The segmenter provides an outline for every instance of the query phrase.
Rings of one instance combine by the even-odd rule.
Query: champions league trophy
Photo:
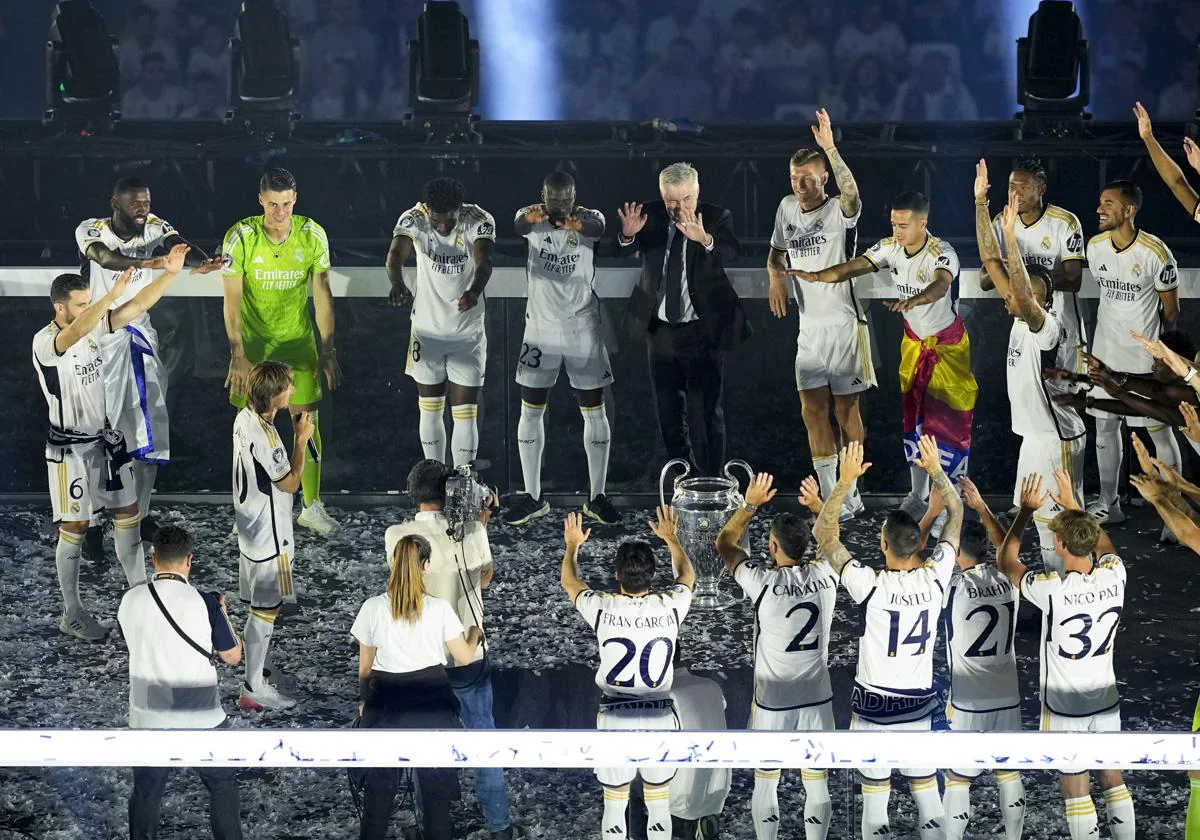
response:
[[[730,473],[731,468],[739,467],[752,479],[753,471],[745,461],[731,460],[724,467],[725,477],[689,477],[690,465],[682,459],[673,459],[665,465],[660,475],[660,502],[665,509],[667,503],[663,490],[669,472],[677,466],[683,466],[683,473],[674,479],[671,507],[675,515],[679,543],[693,564],[696,578],[692,601],[692,607],[708,609],[723,609],[735,603],[735,597],[719,590],[720,580],[725,570],[715,546],[716,536],[743,501],[737,480]],[[741,546],[748,551],[748,533]]]

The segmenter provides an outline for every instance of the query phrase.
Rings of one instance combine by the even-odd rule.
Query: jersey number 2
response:
[[[811,641],[803,641],[814,629],[819,619],[819,608],[816,604],[801,602],[790,608],[784,617],[789,618],[795,613],[802,610],[808,612],[808,617],[800,630],[794,637],[785,650],[791,652],[809,651],[817,649],[819,642],[819,634],[815,634]]]
[[[674,644],[671,639],[664,637],[657,637],[647,642],[641,651],[638,670],[643,683],[650,688],[656,688],[662,683],[671,664],[674,650]],[[608,685],[621,688],[629,688],[635,685],[635,674],[631,674],[626,680],[620,677],[638,654],[638,647],[631,639],[617,637],[604,640],[603,647],[613,644],[624,647],[624,651],[617,663],[604,678]],[[655,679],[649,672],[651,656],[657,643],[665,644],[665,656],[662,669]]]

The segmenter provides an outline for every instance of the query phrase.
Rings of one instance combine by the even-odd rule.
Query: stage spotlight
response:
[[[410,60],[410,101],[414,116],[468,115],[479,102],[479,42],[470,38],[468,21],[455,0],[429,0],[418,19],[417,40],[409,42]]]
[[[1090,101],[1090,78],[1087,41],[1083,37],[1082,25],[1071,0],[1041,0],[1035,13],[1029,18],[1028,36],[1017,40],[1017,95],[1023,111],[1019,116],[1023,127],[1031,124],[1055,134],[1070,133],[1081,127],[1085,117],[1083,110]]]
[[[120,95],[116,40],[108,32],[103,18],[89,0],[61,0],[54,9],[46,47],[46,108],[43,122],[50,123],[66,120],[87,123],[99,120],[109,123],[119,118],[118,104]]]
[[[230,40],[229,104],[231,111],[226,120],[257,134],[289,134],[298,116],[295,112],[296,107],[299,54],[298,41],[291,36],[288,19],[275,0],[244,0],[237,21],[236,35]]]

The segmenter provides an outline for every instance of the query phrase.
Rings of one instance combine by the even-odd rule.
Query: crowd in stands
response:
[[[539,57],[557,71],[541,85],[559,101],[558,117],[573,120],[688,119],[694,122],[808,121],[819,104],[842,122],[1007,119],[1015,110],[1015,33],[1025,26],[1004,20],[1005,4],[987,0],[608,0],[589,4],[553,0],[542,5],[554,25],[522,28]],[[301,109],[308,120],[359,121],[401,119],[408,105],[408,40],[413,37],[421,0],[280,0],[302,45]],[[189,4],[176,0],[99,0],[111,30],[119,34],[126,118],[213,118],[224,111],[228,59],[224,48],[239,5],[231,0]],[[1093,113],[1097,120],[1126,119],[1130,101],[1146,101],[1159,121],[1187,120],[1200,103],[1197,61],[1200,3],[1147,0],[1077,2],[1091,46]],[[461,0],[485,52],[490,36],[475,9],[483,0]]]

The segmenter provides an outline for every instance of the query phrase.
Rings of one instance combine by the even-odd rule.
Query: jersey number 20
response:
[[[656,688],[662,683],[671,665],[675,645],[671,639],[664,637],[657,637],[648,641],[641,650],[639,658],[637,645],[631,639],[617,637],[606,639],[603,644],[604,648],[614,644],[625,648],[621,658],[605,677],[605,682],[609,685],[620,688],[634,687],[636,674],[632,673],[622,680],[622,676],[635,657],[639,659],[638,668],[643,684],[650,688]],[[654,649],[660,642],[665,646],[665,654],[662,668],[656,678],[650,674],[650,662]]]

